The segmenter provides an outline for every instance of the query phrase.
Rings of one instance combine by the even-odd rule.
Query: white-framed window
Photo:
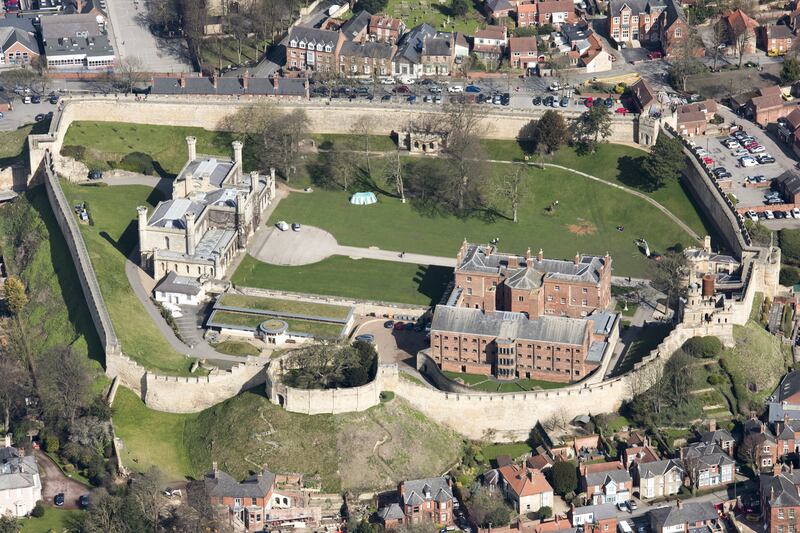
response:
[[[682,34],[682,32],[681,28],[676,28],[674,32],[674,36],[677,38],[680,38]]]

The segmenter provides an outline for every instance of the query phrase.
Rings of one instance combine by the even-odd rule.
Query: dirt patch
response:
[[[581,236],[589,235],[593,235],[598,231],[595,225],[587,221],[580,221],[575,224],[568,224],[567,229],[572,233]]]

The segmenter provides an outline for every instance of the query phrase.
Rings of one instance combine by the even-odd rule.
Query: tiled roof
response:
[[[494,25],[490,25],[483,29],[476,30],[475,35],[476,38],[492,39],[497,40],[505,40],[507,35],[506,28],[502,26]]]
[[[588,486],[598,486],[606,484],[610,479],[619,484],[631,481],[631,476],[619,461],[612,462],[583,465],[582,470]]]
[[[559,13],[564,12],[568,13],[574,10],[574,4],[572,0],[537,0],[537,9],[539,13]]]
[[[660,531],[664,528],[669,528],[675,526],[688,524],[692,526],[697,523],[700,523],[718,519],[718,514],[712,502],[683,502],[678,505],[658,508],[650,510],[651,522],[654,526],[654,531]]]
[[[153,79],[152,94],[162,94],[177,95],[181,94],[194,95],[254,95],[267,96],[271,95],[284,96],[306,96],[305,78],[281,78],[247,77],[247,88],[244,87],[244,78],[232,77],[222,77],[214,79],[209,77],[197,77],[191,76],[182,78],[170,77],[158,77]]]
[[[593,505],[589,505],[575,508],[572,512],[574,516],[589,516],[592,518],[586,521],[592,524],[592,522],[596,523],[601,520],[605,520],[616,517],[617,511],[616,505],[613,503],[605,503],[607,504]]]
[[[529,319],[524,314],[499,311],[493,313],[485,314],[479,309],[438,305],[435,310],[431,330],[446,332],[460,333],[507,339],[518,339],[566,344],[581,346],[586,338],[589,320],[545,315]]]
[[[33,34],[22,29],[11,26],[6,26],[4,27],[0,27],[0,51],[4,51],[6,50],[15,43],[19,43],[32,52],[39,55],[39,47]]]
[[[665,0],[612,0],[609,8],[613,15],[618,17],[620,13],[626,6],[630,8],[633,14],[648,13],[659,12],[665,8],[666,4]]]
[[[508,40],[510,52],[524,54],[531,53],[535,54],[537,51],[537,37],[513,37]]]
[[[759,479],[760,490],[760,494],[766,498],[771,508],[788,507],[795,507],[800,506],[800,493],[798,493],[798,485],[800,485],[800,471],[782,471],[779,475],[767,474],[762,474]]]
[[[751,18],[740,9],[737,9],[722,16],[735,35],[733,36],[738,36],[746,30],[753,31],[759,26],[758,22]]]
[[[711,466],[720,466],[734,463],[733,459],[716,444],[693,443],[682,449],[682,453],[685,460],[689,460],[695,462],[700,465]]]
[[[287,43],[293,40],[304,43],[328,45],[335,47],[339,39],[339,33],[334,31],[312,28],[301,26],[294,26],[289,33]]]
[[[265,468],[259,474],[255,474],[248,477],[243,482],[238,482],[226,473],[218,470],[209,472],[205,474],[204,479],[206,490],[209,495],[219,497],[262,498],[268,495],[272,488],[275,480],[275,475]]]
[[[404,503],[407,505],[418,505],[428,500],[432,500],[438,502],[451,501],[453,496],[452,491],[447,478],[442,477],[408,480],[403,483],[403,489]]]
[[[384,522],[388,520],[401,520],[405,517],[402,509],[399,504],[393,503],[389,505],[380,509],[378,515]]]
[[[511,490],[518,498],[551,492],[553,489],[540,471],[525,467],[527,466],[508,465],[499,468],[499,471]]]
[[[368,29],[372,15],[366,11],[361,11],[355,16],[347,21],[341,26],[340,31],[348,41],[352,40],[360,34],[365,33]]]
[[[394,52],[394,48],[390,44],[382,42],[368,41],[362,43],[350,41],[346,41],[342,46],[340,52],[340,56],[349,57],[357,57],[377,59],[387,59],[391,58]]]
[[[155,288],[155,291],[189,295],[193,296],[199,294],[201,290],[201,285],[196,279],[184,276],[180,276],[174,271],[170,271],[158,284]]]
[[[32,487],[36,486],[38,474],[38,465],[34,456],[21,456],[16,448],[10,447],[5,447],[0,449],[0,491],[9,491]]]
[[[672,470],[676,469],[680,471],[683,471],[679,463],[673,459],[664,460],[649,462],[640,462],[637,466],[640,478],[644,479],[663,475]]]

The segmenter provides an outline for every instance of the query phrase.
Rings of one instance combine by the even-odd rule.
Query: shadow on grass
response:
[[[649,184],[642,166],[645,156],[632,157],[627,155],[619,158],[617,165],[619,172],[619,179],[621,183],[632,188],[646,192],[652,192],[657,189],[652,188]]]
[[[114,240],[106,231],[100,231],[100,236],[114,247],[122,255],[127,258],[135,248],[138,238],[138,222],[131,220],[118,240]]]
[[[430,298],[432,305],[436,305],[442,298],[444,291],[453,278],[453,268],[433,265],[427,266],[420,266],[414,277],[414,281],[418,286],[418,292]]]
[[[47,230],[49,237],[47,241],[55,275],[63,296],[69,322],[74,326],[76,332],[85,338],[89,357],[104,366],[105,362],[104,351],[93,322],[79,282],[76,269],[63,235],[55,219],[43,186],[38,186],[25,192],[25,197],[41,218]]]

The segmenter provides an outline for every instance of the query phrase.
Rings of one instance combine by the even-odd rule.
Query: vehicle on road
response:
[[[361,334],[355,337],[355,341],[359,341],[371,343],[374,343],[375,339],[374,335],[372,334]]]
[[[101,170],[97,169],[91,169],[88,174],[88,178],[91,180],[100,180],[103,178],[103,174]]]
[[[393,320],[389,320],[385,322],[384,322],[383,326],[387,329],[392,329],[394,326],[394,322]]]

